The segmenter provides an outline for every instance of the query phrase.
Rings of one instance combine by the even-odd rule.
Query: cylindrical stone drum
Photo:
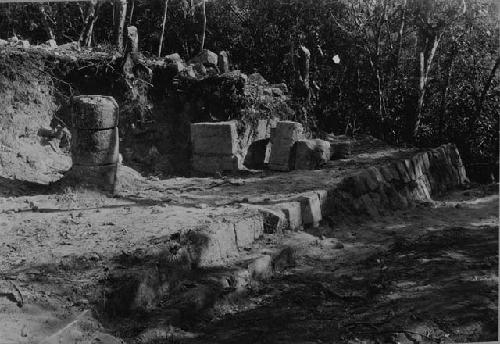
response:
[[[72,102],[72,114],[73,128],[89,130],[93,129],[97,130],[110,129],[117,127],[119,118],[119,108],[114,98],[110,96],[94,95],[82,95],[73,97]]]
[[[83,95],[72,98],[72,121],[73,127],[71,148],[73,164],[71,171],[73,177],[77,178],[81,182],[98,186],[108,190],[114,186],[119,160],[119,139],[118,128],[119,110],[118,105],[113,97],[97,95]]]

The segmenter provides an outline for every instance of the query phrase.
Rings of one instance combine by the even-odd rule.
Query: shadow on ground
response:
[[[306,257],[304,266],[275,277],[260,290],[252,294],[254,305],[241,312],[223,317],[210,323],[202,331],[206,334],[195,343],[431,343],[446,343],[480,341],[496,341],[498,336],[498,228],[492,225],[478,226],[470,222],[465,226],[449,226],[437,229],[424,228],[413,235],[392,237],[387,250],[372,251],[370,255],[352,256],[342,261],[335,258]],[[476,207],[485,209],[499,203],[497,198]],[[361,237],[357,241],[369,240]]]

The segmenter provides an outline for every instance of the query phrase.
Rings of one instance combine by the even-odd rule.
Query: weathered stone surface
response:
[[[262,217],[257,214],[255,215],[246,217],[235,222],[234,227],[234,231],[236,243],[239,250],[243,249],[247,247],[250,247],[253,242],[261,237],[264,232]]]
[[[212,173],[220,171],[236,171],[242,168],[241,156],[237,154],[238,148],[238,138],[236,126],[236,122],[231,121],[229,122],[203,123],[195,123],[191,124],[191,139],[193,155],[192,158],[192,166],[194,170],[207,173]]]
[[[72,143],[71,147],[72,153],[73,163],[80,165],[100,165],[117,163],[119,158],[119,139],[118,128],[116,127],[113,129],[109,129],[96,131],[92,130],[74,130],[72,134]]]
[[[312,225],[313,227],[317,227],[322,219],[321,204],[317,193],[310,193],[312,194],[303,195],[298,199],[300,203],[301,207],[302,219],[302,223],[305,225]]]
[[[191,64],[197,64],[210,65],[217,66],[218,62],[218,58],[217,54],[214,53],[206,49],[205,49],[192,59],[188,62]]]
[[[238,247],[235,239],[234,226],[234,222],[228,221],[217,220],[201,228],[185,232],[181,236],[181,242],[187,246],[194,263],[198,266],[203,267],[218,265],[223,264],[225,260],[238,254]]]
[[[300,202],[286,202],[284,203],[280,203],[278,207],[285,213],[288,223],[288,228],[291,230],[297,230],[301,228],[303,223],[302,219],[301,204]]]
[[[279,121],[276,127],[275,134],[272,140],[272,144],[269,167],[271,170],[288,171],[291,169],[290,162],[290,155],[292,148],[296,141],[302,139],[303,133],[303,129],[300,123],[289,121]]]
[[[257,153],[256,164],[269,163],[270,145],[267,145],[263,140],[267,140],[269,143],[270,133],[270,124],[268,120],[262,120],[252,121],[254,120],[247,121],[243,120],[238,122],[238,154],[246,159],[246,156],[250,150],[255,149],[253,153]],[[249,157],[249,162],[250,164],[254,157]],[[250,146],[254,145],[254,147]]]
[[[420,152],[419,154],[417,154],[411,158],[411,160],[414,170],[416,180],[417,179],[421,178],[424,172],[423,156]]]
[[[72,108],[73,112],[72,114],[73,128],[78,129],[108,129],[116,127],[118,124],[119,116],[118,105],[112,96],[93,95],[82,95],[80,96],[73,97],[72,102]]]
[[[399,174],[400,178],[404,183],[408,183],[410,181],[410,177],[406,168],[406,166],[404,162],[402,161],[398,161],[394,163],[394,166],[397,170]]]
[[[237,150],[237,141],[238,137],[236,124],[233,120],[228,122],[204,123],[191,123],[191,134],[192,150],[194,154],[208,154],[229,155],[236,154]]]
[[[354,141],[350,138],[344,135],[337,136],[330,134],[325,137],[325,140],[329,141],[331,146],[330,150],[331,154],[331,160],[340,159],[344,159],[351,155]]]
[[[225,73],[229,71],[229,60],[228,53],[225,51],[220,51],[218,57],[218,66],[220,73]]]
[[[230,171],[234,172],[242,168],[242,164],[240,156],[235,155],[212,155],[194,154],[192,158],[192,166],[193,170],[206,173],[213,173],[225,171]]]
[[[406,170],[408,173],[409,178],[414,181],[416,179],[415,168],[412,163],[411,159],[404,159],[403,162],[406,168]]]
[[[315,191],[318,196],[322,213],[323,215],[323,213],[326,209],[328,201],[328,191],[326,190],[317,190]]]
[[[327,163],[330,159],[330,142],[318,139],[317,139],[315,140],[300,140],[295,143],[295,158],[294,156],[295,164],[295,169],[300,170],[304,170],[317,169],[321,167]]]

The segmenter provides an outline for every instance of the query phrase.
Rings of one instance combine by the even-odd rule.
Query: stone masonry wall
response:
[[[415,201],[429,201],[433,195],[440,194],[449,189],[465,184],[467,180],[466,172],[457,149],[454,145],[449,144],[426,152],[420,152],[408,159],[400,160],[381,166],[372,166],[344,179],[336,189],[329,192],[328,197],[327,213],[338,216],[352,214],[377,216],[381,210],[388,209],[392,210],[405,209],[412,206]]]
[[[249,218],[234,220],[227,226],[215,226],[221,230],[207,230],[204,235],[204,245],[190,244],[190,239],[184,242],[189,247],[196,247],[195,259],[202,265],[216,265],[231,257],[236,256],[241,248],[259,238],[262,233],[279,233],[285,230],[295,230],[308,226],[317,226],[323,218],[328,216],[335,222],[354,216],[375,217],[387,210],[398,210],[410,207],[417,201],[430,200],[432,196],[463,185],[468,182],[465,170],[458,151],[454,145],[449,144],[424,152],[415,153],[411,158],[396,160],[385,165],[373,166],[347,176],[338,184],[328,190],[315,190],[298,195],[293,198],[279,203],[267,204],[244,204]]]
[[[265,232],[269,233],[282,231],[286,229],[295,230],[307,226],[317,226],[322,219],[328,216],[334,223],[353,216],[377,216],[388,210],[399,210],[408,208],[414,205],[415,201],[429,201],[433,195],[438,195],[450,189],[466,184],[468,181],[464,167],[457,148],[452,144],[448,144],[425,152],[418,152],[410,158],[397,160],[384,165],[374,166],[368,168],[347,176],[338,184],[327,190],[315,190],[297,196],[293,199],[276,204],[269,205],[249,206],[258,209],[264,214]]]

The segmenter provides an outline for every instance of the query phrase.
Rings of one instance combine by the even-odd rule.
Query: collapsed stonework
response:
[[[123,107],[127,112],[142,102],[145,106],[133,111],[135,118],[131,118],[129,114],[125,114],[123,126],[132,121],[137,122],[130,128],[126,128],[123,144],[124,161],[137,168],[149,165],[153,173],[165,174],[188,174],[192,167],[192,161],[200,158],[200,154],[193,158],[191,123],[210,123],[235,121],[237,132],[237,153],[241,160],[241,164],[245,164],[246,153],[255,141],[269,139],[271,126],[281,119],[293,115],[290,105],[290,98],[286,84],[270,84],[258,72],[248,75],[239,70],[232,70],[228,53],[223,51],[218,54],[206,50],[188,61],[183,60],[179,54],[174,53],[155,61],[141,61],[153,71],[146,97],[140,96],[139,101]],[[140,118],[135,114],[142,113]],[[213,168],[206,171],[212,172]]]
[[[259,120],[255,126],[245,128],[243,135],[238,135],[237,131],[238,121],[207,123],[197,123],[191,124],[192,166],[195,171],[207,173],[211,173],[227,171],[234,172],[247,169],[263,169],[267,167],[271,170],[280,171],[320,169],[332,158],[336,158],[330,152],[330,141],[318,139],[305,139],[302,124],[291,121],[278,121],[271,119],[269,120]],[[346,158],[350,152],[344,151],[342,157]]]

